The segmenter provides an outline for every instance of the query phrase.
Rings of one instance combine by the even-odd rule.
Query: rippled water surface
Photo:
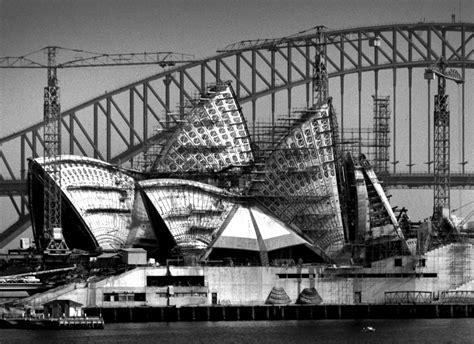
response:
[[[68,344],[77,343],[172,343],[176,344],[203,343],[209,344],[228,343],[365,343],[474,343],[474,319],[404,319],[402,320],[320,320],[298,321],[250,321],[228,322],[190,322],[106,324],[105,330],[22,330],[4,329],[0,330],[0,344],[13,343],[64,343]],[[361,329],[365,326],[371,326],[376,329],[375,333],[362,333]]]

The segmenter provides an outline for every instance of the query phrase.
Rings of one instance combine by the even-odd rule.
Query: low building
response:
[[[147,251],[142,248],[127,248],[121,250],[122,254],[122,262],[128,265],[147,265]]]
[[[29,298],[25,305],[35,308],[54,298],[68,299],[92,308],[120,308],[204,305],[263,305],[273,288],[282,288],[292,302],[296,302],[304,289],[308,288],[316,290],[322,304],[384,304],[402,300],[412,300],[412,295],[416,303],[438,302],[459,298],[473,300],[472,281],[468,272],[474,270],[474,260],[466,258],[474,257],[474,246],[470,244],[450,244],[436,250],[427,252],[423,257],[415,256],[390,257],[373,263],[371,267],[353,266],[341,266],[322,264],[297,264],[293,266],[253,266],[234,264],[227,266],[140,266],[120,274],[90,281],[86,283],[73,283]],[[60,308],[55,314],[72,314],[65,308]],[[45,309],[45,314],[52,314],[52,309]]]
[[[59,318],[62,317],[83,317],[83,309],[82,311],[83,304],[70,300],[54,300],[44,304],[43,307],[45,317]]]

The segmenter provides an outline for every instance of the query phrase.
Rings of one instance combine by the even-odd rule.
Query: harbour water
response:
[[[154,343],[169,343],[178,344],[201,343],[209,344],[226,343],[338,343],[404,343],[474,343],[474,319],[416,319],[336,320],[280,321],[238,321],[216,322],[182,322],[160,323],[124,323],[107,324],[104,330],[30,330],[4,329],[0,330],[0,344],[29,343],[41,344],[46,343],[137,343],[141,344]],[[365,333],[361,331],[364,326],[371,326],[375,328],[375,332]]]

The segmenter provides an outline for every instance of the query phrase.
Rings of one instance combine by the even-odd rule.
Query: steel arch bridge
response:
[[[433,156],[432,137],[432,97],[436,92],[433,83],[422,81],[425,68],[443,57],[448,67],[458,69],[466,82],[458,87],[456,102],[459,109],[456,123],[458,142],[450,146],[456,150],[459,161],[453,161],[453,165],[459,164],[461,171],[452,177],[452,186],[459,188],[474,188],[474,172],[468,172],[474,161],[474,151],[465,141],[474,131],[474,125],[468,121],[468,115],[473,115],[474,105],[468,94],[474,93],[474,23],[417,23],[374,26],[341,30],[325,31],[324,38],[330,93],[336,106],[341,134],[349,128],[356,128],[361,136],[364,128],[372,124],[372,112],[367,105],[373,95],[390,96],[392,109],[391,156],[393,166],[388,181],[395,187],[429,187],[434,181],[430,165]],[[246,41],[233,44],[211,57],[170,69],[99,96],[62,113],[62,153],[89,156],[117,164],[127,163],[143,152],[155,134],[155,129],[183,113],[200,92],[205,92],[208,84],[231,79],[253,135],[260,120],[275,124],[279,116],[288,116],[298,107],[310,107],[312,99],[313,68],[318,41],[318,33],[307,33],[274,40]],[[18,216],[18,221],[0,233],[0,249],[30,225],[26,199],[26,158],[41,156],[43,151],[43,121],[29,127],[0,139],[0,196],[7,197]],[[396,169],[399,162],[405,163],[409,170]],[[421,173],[412,167],[416,164],[426,166]],[[380,45],[371,44],[376,36]]]

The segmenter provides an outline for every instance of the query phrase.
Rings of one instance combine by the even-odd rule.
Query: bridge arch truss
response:
[[[435,84],[422,80],[424,69],[442,57],[450,68],[457,69],[466,81],[457,90],[451,89],[458,111],[455,119],[458,141],[451,144],[454,151],[452,165],[459,166],[463,187],[474,187],[474,174],[467,172],[474,162],[474,151],[467,146],[466,138],[474,132],[474,123],[468,117],[474,115],[474,103],[469,94],[474,94],[474,23],[418,23],[414,24],[398,24],[325,31],[326,54],[329,79],[329,93],[334,99],[341,135],[349,128],[356,128],[361,138],[365,127],[372,125],[371,95],[390,96],[392,108],[391,157],[393,174],[404,172],[399,185],[405,185],[410,177],[415,178],[422,171],[425,178],[429,177],[433,148],[430,143],[432,139],[432,98],[436,92]],[[290,115],[295,109],[310,106],[312,99],[313,66],[315,61],[317,34],[308,33],[279,40],[235,44],[215,55],[201,60],[169,69],[89,100],[62,113],[62,153],[89,156],[117,164],[128,163],[143,152],[160,127],[180,117],[208,85],[221,81],[231,80],[252,134],[256,133],[258,122],[269,122],[275,124],[278,117]],[[43,151],[43,121],[0,139],[0,195],[8,198],[19,220],[0,234],[0,249],[10,239],[28,226],[29,220],[26,198],[26,182],[27,158],[41,156]],[[381,46],[374,46],[370,43],[376,36]],[[423,171],[412,167],[416,164],[423,167]],[[409,171],[398,168],[405,164]]]

